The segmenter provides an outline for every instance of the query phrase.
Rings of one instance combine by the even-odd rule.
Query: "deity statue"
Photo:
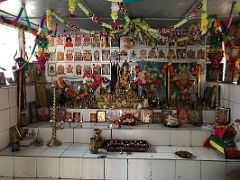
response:
[[[175,78],[175,83],[177,87],[178,87],[180,91],[180,95],[182,100],[188,100],[189,98],[190,93],[190,89],[191,89],[194,83],[194,80],[192,80],[193,78],[188,66],[186,63],[182,63],[184,64],[180,64],[179,67],[180,71],[179,72]]]
[[[120,88],[129,89],[130,87],[130,68],[129,64],[125,61],[122,66],[120,72],[119,78],[119,82],[118,82],[120,86]]]

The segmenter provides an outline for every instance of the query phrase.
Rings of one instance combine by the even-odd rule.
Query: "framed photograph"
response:
[[[131,109],[123,109],[122,114],[123,115],[131,114],[132,115],[136,118],[139,119],[141,118],[141,110]]]
[[[120,47],[120,39],[118,38],[111,38],[111,47]]]
[[[110,61],[110,50],[108,49],[103,49],[102,52],[102,61]]]
[[[48,63],[48,75],[51,76],[56,76],[56,63]]]
[[[110,60],[113,61],[119,61],[120,59],[119,53],[119,49],[111,49],[110,54]]]
[[[73,112],[66,112],[65,115],[65,121],[67,122],[71,122],[73,118],[72,113]]]
[[[62,37],[60,37],[60,36],[56,38],[56,45],[59,46],[64,46],[64,39],[66,38]]]
[[[64,51],[62,50],[57,50],[56,53],[56,60],[59,61],[64,61]]]
[[[186,59],[186,49],[177,49],[177,59]]]
[[[111,68],[110,64],[102,64],[102,75],[111,75]]]
[[[79,112],[73,112],[73,122],[78,123],[80,123],[81,119],[81,113]]]
[[[55,51],[51,51],[47,54],[49,54],[49,61],[55,61],[56,59],[56,52]]]
[[[106,112],[104,111],[97,111],[97,122],[105,122],[106,118]]]
[[[202,124],[202,111],[200,110],[190,110],[189,113],[189,123],[193,124],[194,125],[198,125]]]
[[[101,64],[92,64],[93,72],[95,75],[101,75]]]
[[[74,49],[66,49],[65,56],[65,60],[68,61],[73,61],[73,55],[74,57],[73,50]]]
[[[141,110],[141,119],[143,123],[151,123],[152,122],[152,118],[153,112],[152,110],[144,109],[145,110]]]
[[[92,46],[93,48],[100,47],[100,37],[98,36],[93,36],[92,39]]]
[[[185,108],[182,108],[178,109],[178,120],[180,124],[188,124],[189,120],[189,110]]]
[[[169,115],[173,115],[173,114],[172,110],[164,109],[162,111],[162,122],[166,122],[166,118],[167,119]]]
[[[92,54],[91,50],[83,50],[83,60],[86,61],[92,61]]]
[[[135,60],[138,59],[138,49],[132,49],[130,52],[130,58],[131,60]]]
[[[83,59],[82,51],[80,50],[75,50],[74,59],[76,61],[82,61]]]
[[[169,50],[168,48],[167,57],[167,58],[172,59],[176,59],[176,48],[170,48]]]
[[[118,119],[122,116],[122,110],[108,109],[110,110],[106,110],[106,119],[108,119],[108,120],[113,122],[114,121]]]
[[[195,49],[188,49],[187,52],[187,59],[196,59],[196,53]]]
[[[96,49],[94,50],[93,51],[93,61],[100,61],[101,55],[101,50],[100,49]]]
[[[72,48],[73,46],[73,41],[71,37],[69,36],[70,37],[66,37],[65,42],[65,48]]]
[[[82,64],[76,63],[75,64],[75,75],[77,76],[81,76],[82,74]]]
[[[150,49],[148,53],[148,59],[156,59],[157,57],[157,53],[155,49]]]
[[[74,45],[76,47],[80,47],[82,44],[82,37],[79,35],[78,34],[75,38]]]
[[[83,47],[91,47],[91,37],[88,35],[84,35],[83,38]]]
[[[166,58],[166,48],[158,48],[158,58]]]
[[[48,37],[47,42],[48,40],[48,47],[55,47],[55,38],[53,37]]]
[[[4,72],[0,72],[0,87],[2,85],[6,85],[6,80]]]
[[[161,110],[156,111],[158,110],[154,110],[153,113],[153,123],[162,123],[162,114]]]
[[[84,74],[88,74],[92,73],[92,69],[91,64],[84,64],[83,68],[83,72]]]
[[[66,63],[65,65],[66,71],[65,69],[66,75],[73,76],[74,74],[74,63]]]
[[[216,123],[218,123],[220,125],[227,125],[230,121],[230,108],[219,107],[218,109],[217,107],[216,114]]]
[[[138,55],[139,59],[147,59],[148,50],[145,48],[141,48],[138,52],[139,54]]]
[[[197,49],[197,59],[206,59],[206,52],[205,48],[201,48]]]
[[[90,113],[90,122],[97,122],[97,113]]]
[[[65,73],[65,64],[63,63],[57,63],[57,69],[56,67],[57,72],[56,70],[57,74],[58,75],[64,75]]]

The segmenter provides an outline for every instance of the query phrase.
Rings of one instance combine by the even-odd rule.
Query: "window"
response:
[[[25,50],[27,54],[28,58],[30,58],[32,50],[34,46],[35,42],[35,36],[33,34],[26,31],[25,32]],[[36,60],[35,55],[33,55],[30,61],[31,62],[35,60]]]
[[[18,52],[17,57],[19,56],[19,43],[18,30],[14,28],[4,25],[0,24],[0,67],[1,67],[0,71],[2,71],[1,69],[3,68],[7,70],[5,72],[4,70],[5,77],[12,77],[13,79],[13,75],[12,66],[14,66],[15,65],[14,56],[15,53]]]

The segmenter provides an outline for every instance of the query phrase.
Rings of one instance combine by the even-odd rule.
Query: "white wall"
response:
[[[15,87],[10,87],[6,88],[0,88],[0,150],[4,148],[9,144],[10,140],[9,128],[17,124],[17,88]]]
[[[221,88],[221,106],[228,108],[231,108],[231,121],[236,120],[238,117],[240,120],[240,87],[239,85],[225,84],[220,84]]]

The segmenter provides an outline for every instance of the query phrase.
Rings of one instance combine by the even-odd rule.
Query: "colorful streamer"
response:
[[[67,1],[69,2],[69,7],[70,15],[71,17],[75,17],[74,12],[76,8],[77,2],[76,0],[71,0]]]
[[[31,30],[33,29],[31,26],[28,15],[24,4],[23,8],[24,14],[27,24],[28,29]]]
[[[233,17],[233,12],[236,4],[236,0],[233,0],[232,2],[229,18],[228,16],[228,20],[226,24],[226,30],[228,30],[231,24]]]
[[[48,9],[47,11],[46,9],[46,23],[48,31],[48,34],[51,34],[52,32],[53,27],[52,22],[52,10]]]
[[[208,29],[207,26],[208,28],[208,21],[207,6],[207,0],[202,0],[202,6],[201,21],[201,29],[202,35],[206,33]]]

